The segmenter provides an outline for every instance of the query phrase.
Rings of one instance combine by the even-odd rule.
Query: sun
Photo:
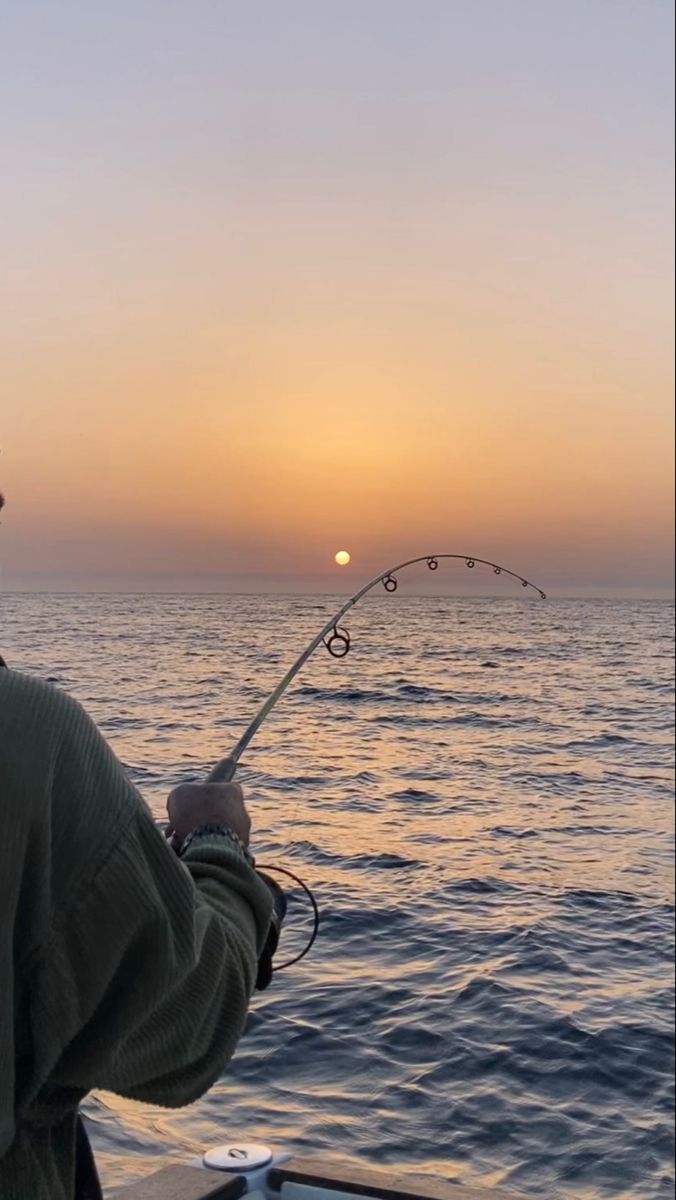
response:
[[[341,550],[336,553],[335,558],[335,562],[340,566],[345,566],[349,564],[351,560],[351,556],[350,553],[344,550]]]

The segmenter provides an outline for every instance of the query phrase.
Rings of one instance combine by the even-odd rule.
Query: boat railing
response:
[[[513,1193],[453,1183],[432,1176],[399,1174],[384,1170],[367,1169],[332,1160],[281,1156],[279,1161],[273,1161],[262,1174],[259,1170],[249,1179],[245,1173],[208,1169],[194,1169],[200,1165],[169,1165],[114,1193],[112,1200],[238,1200],[247,1193],[254,1200],[524,1200]]]

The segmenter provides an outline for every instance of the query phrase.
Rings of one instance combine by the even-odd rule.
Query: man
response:
[[[178,856],[169,846],[118,761],[80,705],[53,687],[1,666],[0,671],[0,1161],[1,1200],[66,1200],[98,1194],[94,1171],[86,1171],[86,1141],[80,1131],[76,1155],[77,1108],[93,1087],[171,1108],[186,1105],[201,1096],[219,1077],[241,1034],[271,916],[271,892],[255,872],[247,853],[251,825],[239,786],[232,784],[183,785],[169,795],[168,810]]]

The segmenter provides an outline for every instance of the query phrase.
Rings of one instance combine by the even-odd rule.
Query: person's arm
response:
[[[256,974],[257,957],[270,923],[269,891],[237,850],[218,836],[195,839],[181,864],[175,860],[157,831],[142,820],[133,822],[82,904],[72,915],[49,959],[50,981],[42,996],[48,1014],[56,1017],[71,998],[86,994],[90,1011],[50,1075],[57,1085],[88,1090],[97,1086],[171,1108],[196,1100],[216,1080],[233,1053],[242,1032]]]
[[[71,854],[96,854],[96,870],[84,861],[81,884],[56,916],[51,936],[36,962],[29,998],[34,1049],[48,1075],[34,1101],[53,1107],[98,1087],[171,1108],[196,1100],[218,1077],[240,1038],[256,976],[257,958],[268,931],[271,908],[270,892],[232,841],[218,834],[196,837],[179,862],[106,745],[84,715],[86,738],[71,737],[62,754],[54,785],[56,791],[67,780],[69,812],[76,814]],[[102,847],[97,836],[97,815],[106,815],[109,843]],[[111,839],[111,809],[123,814]]]

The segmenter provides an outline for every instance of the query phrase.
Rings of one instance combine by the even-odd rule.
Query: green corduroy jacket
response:
[[[241,1034],[270,917],[270,893],[240,853],[220,836],[196,840],[179,862],[154,824],[150,812],[91,720],[74,700],[44,682],[2,668],[0,678],[0,1200],[73,1200],[75,1113],[82,1098],[94,1087],[171,1108],[188,1104],[203,1094],[220,1075]]]

